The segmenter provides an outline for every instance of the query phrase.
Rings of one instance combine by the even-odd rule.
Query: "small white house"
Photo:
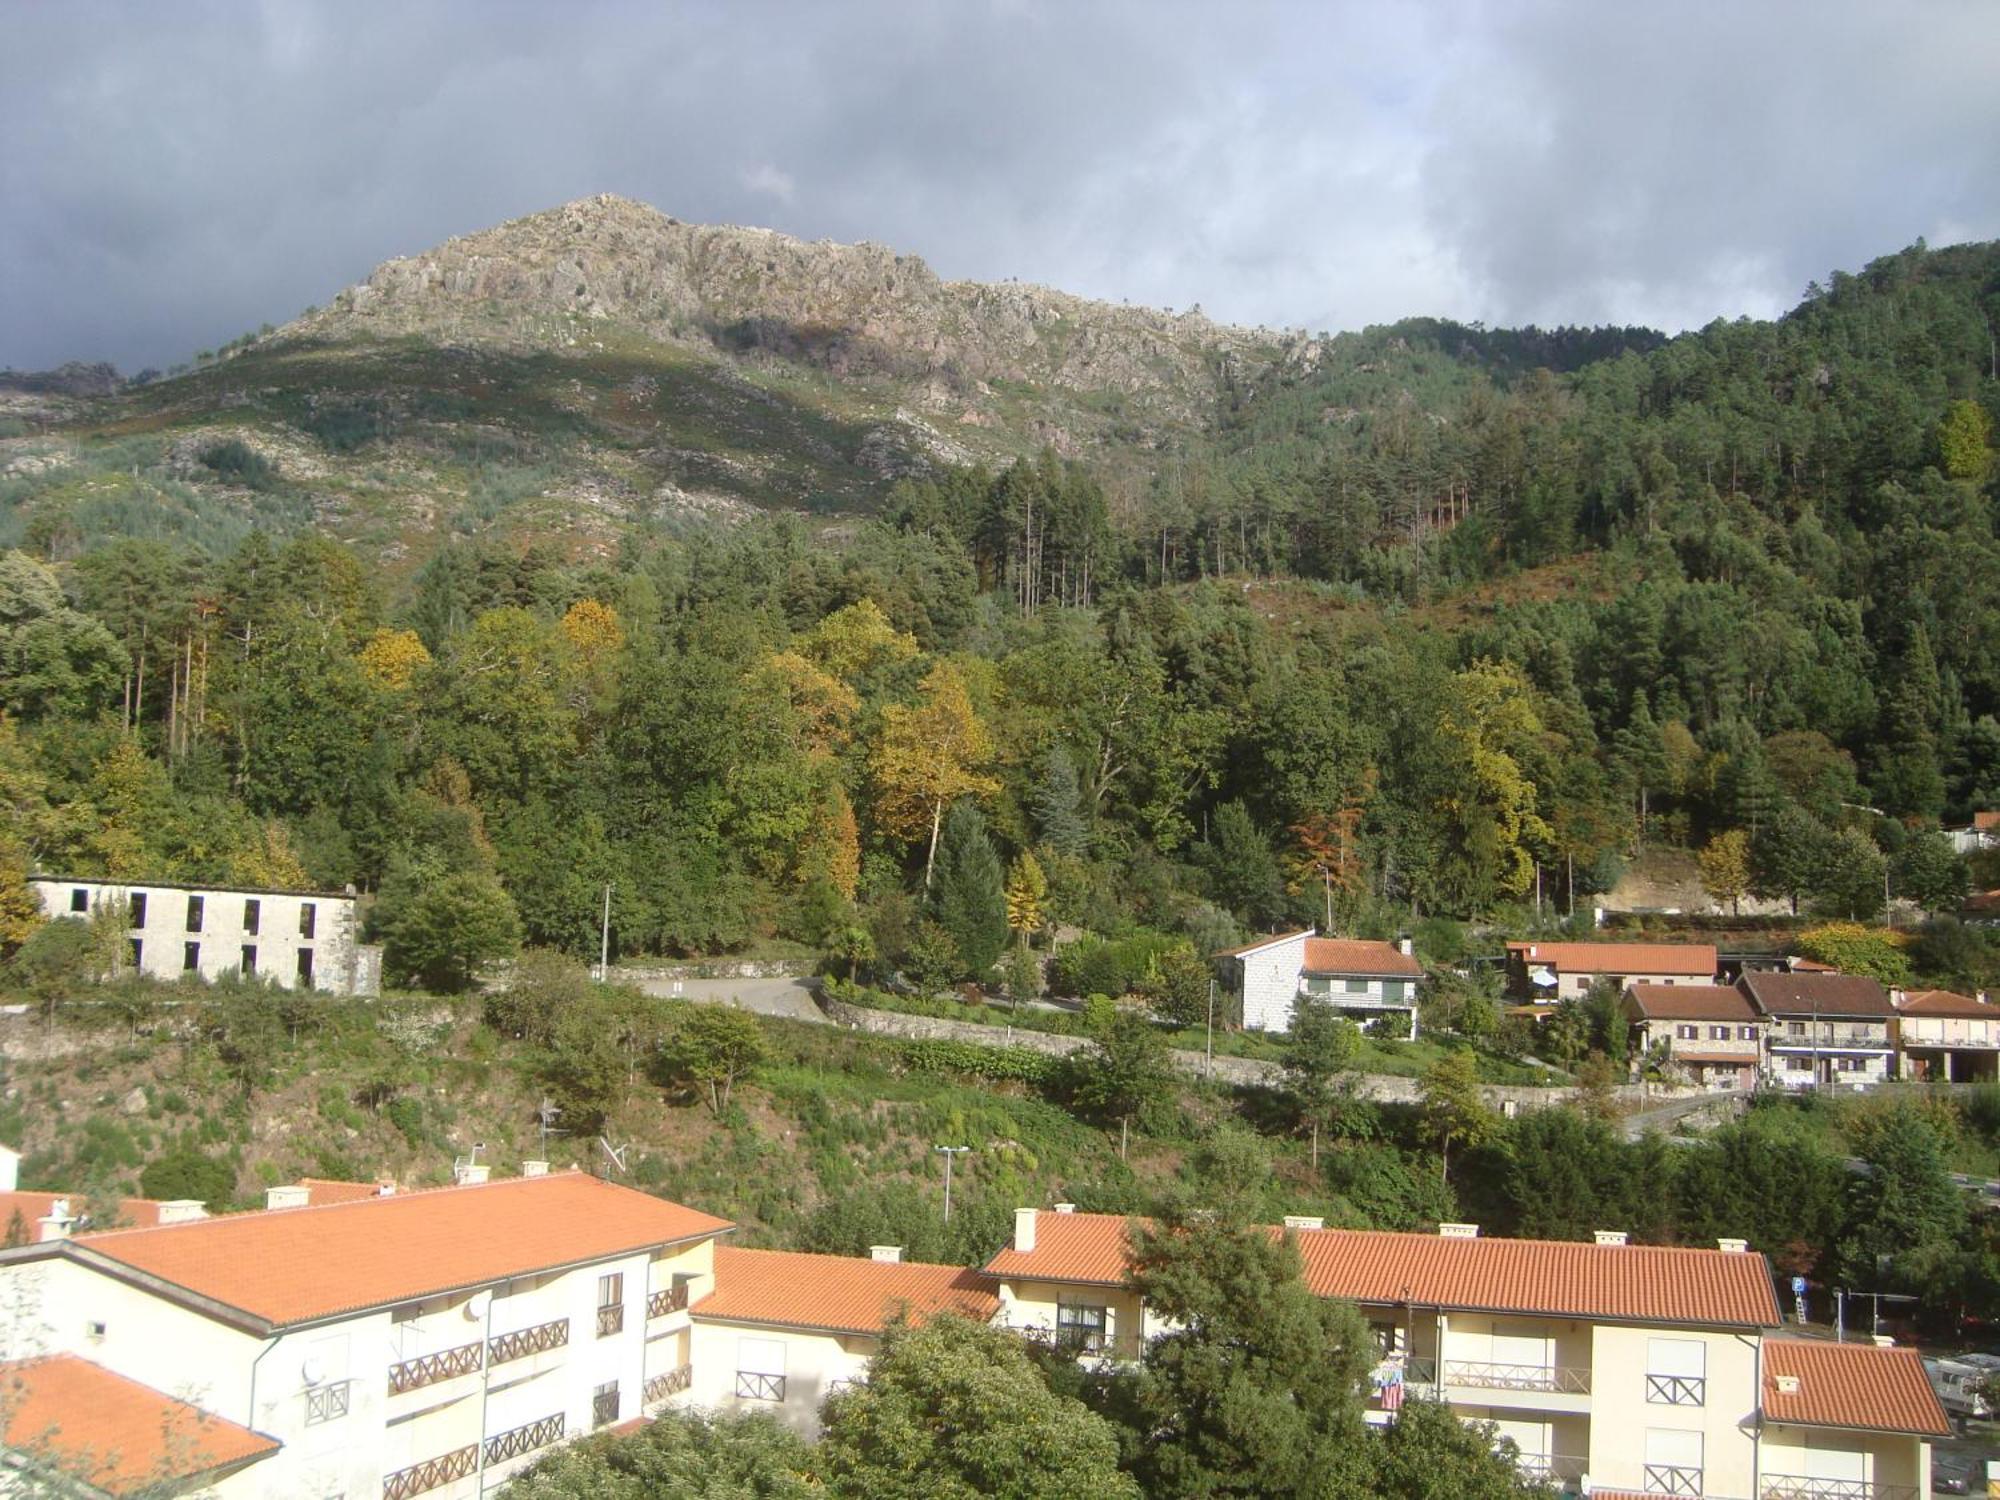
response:
[[[356,897],[350,892],[340,893],[37,876],[31,879],[47,917],[88,919],[109,902],[123,902],[128,962],[138,973],[167,982],[192,974],[210,982],[229,975],[253,976],[285,988],[313,989],[342,995],[373,994],[379,990],[379,950],[360,946]]]
[[[1407,939],[1397,942],[1320,938],[1312,928],[1266,939],[1222,955],[1233,960],[1244,1028],[1278,1032],[1290,1030],[1297,1000],[1302,994],[1325,1001],[1350,1018],[1366,1024],[1390,1016],[1411,1039],[1417,1035],[1418,988],[1425,974]]]

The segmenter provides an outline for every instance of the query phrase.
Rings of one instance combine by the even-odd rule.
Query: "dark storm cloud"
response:
[[[1432,7],[1101,3],[612,4],[87,4],[0,0],[0,362],[33,367],[79,356],[162,364],[325,299],[387,257],[595,191],[618,191],[690,220],[756,222],[810,237],[867,238],[923,254],[945,275],[1025,279],[1272,325],[1338,328],[1423,311],[1489,319],[1689,322],[1782,306],[1810,279],[1909,242],[1998,234],[2000,13],[1992,7]]]

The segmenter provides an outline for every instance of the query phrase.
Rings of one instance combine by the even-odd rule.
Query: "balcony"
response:
[[[342,1381],[308,1389],[306,1393],[306,1425],[316,1425],[344,1418],[350,1413],[350,1382]]]
[[[561,1319],[492,1338],[487,1345],[488,1364],[495,1366],[565,1346],[569,1343],[570,1324],[568,1319]]]
[[[480,1446],[476,1442],[384,1476],[382,1500],[408,1500],[474,1474],[480,1468]],[[484,1445],[484,1462],[489,1468],[560,1441],[564,1434],[565,1418],[559,1413],[488,1438]]]
[[[1587,1458],[1551,1455],[1519,1454],[1516,1461],[1517,1470],[1526,1480],[1546,1484],[1572,1484],[1580,1481],[1589,1465]]]
[[[779,1375],[739,1372],[736,1381],[734,1394],[740,1399],[783,1402],[786,1394],[786,1376]]]
[[[618,1421],[621,1411],[621,1393],[615,1384],[609,1389],[596,1392],[592,1399],[592,1423],[593,1429],[609,1425]]]
[[[625,1309],[622,1302],[598,1307],[596,1318],[596,1336],[602,1338],[615,1335],[623,1331],[625,1324]]]
[[[1588,1395],[1590,1391],[1590,1370],[1577,1367],[1554,1367],[1458,1361],[1446,1361],[1442,1378],[1445,1385],[1494,1390]]]
[[[688,1390],[691,1386],[691,1366],[684,1364],[665,1371],[648,1379],[643,1388],[642,1401],[649,1405]]]
[[[1644,1465],[1643,1493],[1652,1495],[1701,1497],[1703,1493],[1703,1470],[1699,1468],[1651,1463]]]
[[[476,1342],[416,1358],[391,1366],[388,1372],[388,1393],[391,1397],[481,1370],[483,1346]]]
[[[647,1320],[662,1318],[674,1312],[687,1310],[689,1303],[690,1284],[685,1282],[673,1287],[653,1292],[647,1299]]]
[[[1705,1401],[1705,1382],[1704,1378],[1648,1374],[1647,1378],[1647,1403],[1677,1406],[1702,1406]]]
[[[1878,1484],[1872,1481],[1781,1475],[1766,1475],[1762,1481],[1761,1500],[1924,1500],[1920,1492],[1915,1486]]]
[[[564,1437],[565,1417],[557,1413],[488,1438],[485,1445],[485,1463],[489,1468],[558,1442]]]

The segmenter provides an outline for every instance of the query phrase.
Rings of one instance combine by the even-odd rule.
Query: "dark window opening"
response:
[[[191,895],[188,899],[186,917],[186,930],[190,932],[200,932],[203,928],[205,898],[199,895]]]
[[[130,895],[128,901],[129,925],[136,928],[144,926],[146,922],[147,902],[147,895],[143,892]]]
[[[248,935],[258,935],[262,903],[256,899],[249,899],[245,901],[243,920],[243,932]]]
[[[86,913],[89,908],[89,891],[85,888],[74,888],[71,893],[70,902],[70,910],[74,913]]]
[[[143,944],[139,938],[129,939],[130,961],[135,970],[142,967]]]
[[[300,938],[311,939],[315,937],[316,921],[316,906],[312,903],[305,903],[300,907],[299,926]]]
[[[297,955],[296,974],[299,985],[310,988],[313,984],[314,977],[313,964],[313,953],[311,949],[299,949]]]
[[[195,972],[199,970],[200,964],[200,951],[201,945],[197,942],[189,942],[184,945],[184,960],[183,967],[185,972]]]
[[[256,945],[244,945],[241,949],[241,972],[246,977],[254,977],[257,967],[258,951]]]

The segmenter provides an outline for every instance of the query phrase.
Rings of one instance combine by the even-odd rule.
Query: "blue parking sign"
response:
[[[1807,1289],[1807,1279],[1802,1275],[1794,1275],[1791,1279],[1791,1289],[1795,1295],[1803,1295]]]

